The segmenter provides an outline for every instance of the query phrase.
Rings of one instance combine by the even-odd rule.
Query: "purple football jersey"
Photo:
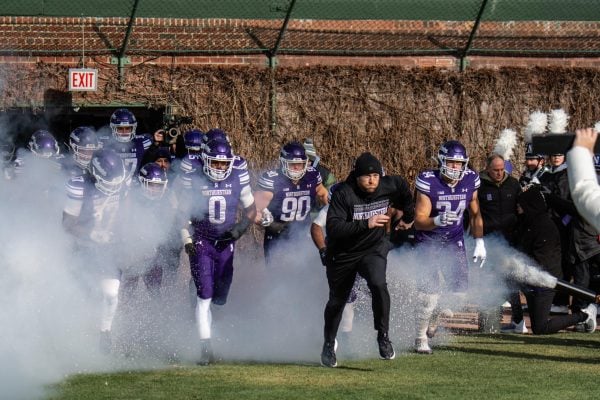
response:
[[[111,138],[103,144],[103,148],[113,149],[123,160],[127,172],[128,182],[137,170],[140,168],[144,152],[150,147],[151,143],[150,139],[144,135],[137,135],[129,142],[119,142]]]
[[[308,216],[316,196],[316,188],[323,182],[320,174],[314,167],[308,167],[304,176],[295,184],[279,170],[269,170],[262,174],[258,183],[260,190],[268,191],[273,193],[273,197],[269,204],[268,209],[272,214],[275,221],[290,222],[311,222]]]
[[[100,244],[105,244],[114,242],[119,217],[118,213],[123,197],[122,191],[109,196],[101,192],[96,188],[92,177],[88,174],[71,178],[66,185],[67,193],[67,202],[64,211],[68,214],[78,218],[78,224],[85,228],[86,234],[82,237],[76,237],[80,243],[93,242]]]
[[[247,171],[233,168],[231,173],[225,180],[215,182],[211,180],[204,174],[201,160],[197,160],[197,167],[189,172],[182,176],[182,195],[186,197],[190,205],[195,241],[202,240],[215,240],[228,230],[236,223],[238,207],[242,191],[245,187],[249,187],[249,175]]]
[[[416,231],[416,239],[420,242],[429,240],[448,241],[452,241],[463,237],[463,214],[473,197],[473,193],[480,187],[480,182],[479,175],[474,171],[467,169],[462,180],[461,180],[453,187],[449,186],[440,175],[440,170],[429,170],[421,172],[417,178],[416,185],[416,190],[430,198],[432,206],[430,217],[435,217],[440,213],[446,211],[452,211],[457,213],[459,217],[459,221],[443,227],[437,227],[430,231]]]

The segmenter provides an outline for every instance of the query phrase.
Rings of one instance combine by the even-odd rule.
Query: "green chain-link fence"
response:
[[[72,0],[3,0],[0,5],[0,55],[69,55],[84,51],[88,54],[140,55],[185,54],[263,54],[270,56],[281,54],[316,55],[401,55],[446,54],[462,57],[469,55],[504,55],[557,57],[572,56],[600,56],[600,0],[277,0],[89,0],[84,2]]]

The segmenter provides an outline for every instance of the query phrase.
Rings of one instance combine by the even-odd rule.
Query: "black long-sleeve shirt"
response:
[[[350,260],[361,257],[369,252],[374,253],[387,254],[391,245],[386,237],[385,227],[369,229],[368,220],[372,215],[385,214],[390,206],[403,211],[402,221],[412,222],[414,218],[414,201],[407,182],[399,176],[381,176],[378,188],[372,193],[366,193],[359,188],[356,183],[356,178],[350,176],[346,181],[340,184],[333,194],[329,207],[326,226],[328,255],[339,261]]]

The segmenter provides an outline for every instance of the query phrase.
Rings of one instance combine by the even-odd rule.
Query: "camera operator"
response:
[[[150,162],[154,162],[157,158],[158,153],[162,149],[166,149],[172,154],[174,154],[174,150],[172,145],[170,145],[167,137],[168,133],[164,129],[160,128],[153,133],[152,138],[152,142],[149,148],[144,152],[142,160],[142,165],[145,165]]]

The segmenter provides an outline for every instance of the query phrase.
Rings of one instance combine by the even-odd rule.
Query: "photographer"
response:
[[[152,142],[150,146],[143,154],[142,161],[142,165],[145,165],[150,162],[154,162],[157,158],[159,152],[163,149],[167,149],[170,153],[170,154],[174,154],[174,145],[170,145],[167,139],[168,133],[162,128],[155,131],[152,136]]]
[[[595,229],[600,230],[600,188],[598,184],[596,173],[594,169],[593,155],[594,147],[598,134],[594,129],[590,128],[577,130],[572,149],[568,153],[568,167],[569,183],[573,200],[578,211],[584,219],[594,226]]]

